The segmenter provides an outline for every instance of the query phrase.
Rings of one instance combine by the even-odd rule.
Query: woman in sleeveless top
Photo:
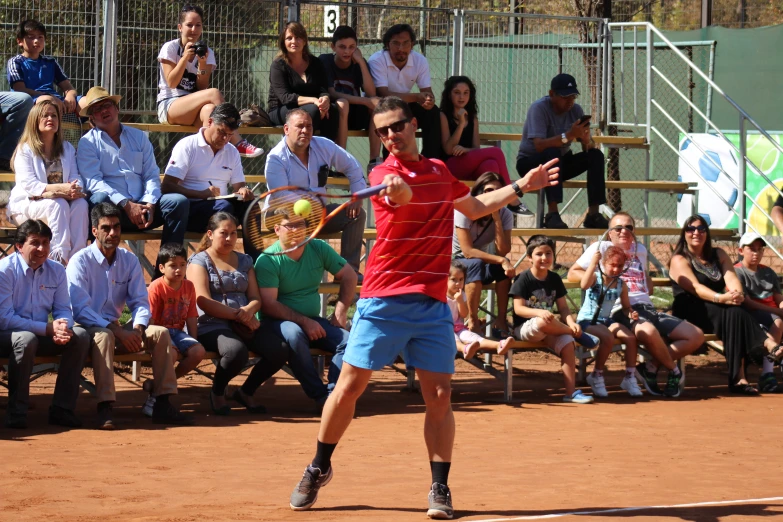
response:
[[[735,273],[730,258],[722,249],[713,247],[708,226],[701,216],[693,215],[686,220],[671,260],[670,273],[674,297],[673,310],[674,315],[687,320],[703,329],[705,333],[715,333],[723,343],[729,372],[729,387],[732,393],[751,395],[758,394],[758,390],[749,384],[745,376],[743,364],[750,360],[758,364],[764,356],[779,349],[774,342],[766,336],[756,320],[741,305],[744,299],[742,285]]]
[[[193,282],[196,292],[198,314],[198,339],[207,351],[220,353],[220,359],[216,366],[210,398],[210,406],[216,415],[226,415],[231,412],[225,394],[228,383],[243,370],[249,358],[249,351],[259,358],[243,385],[235,391],[230,398],[244,406],[252,413],[265,413],[265,408],[256,402],[253,396],[259,387],[285,365],[289,352],[288,345],[280,338],[273,335],[261,333],[259,321],[254,316],[261,306],[260,295],[254,271],[252,257],[234,250],[237,238],[237,222],[234,216],[225,212],[218,212],[209,219],[207,231],[196,253],[188,260],[187,279]]]
[[[499,147],[481,147],[479,137],[479,123],[477,115],[476,89],[472,81],[467,76],[452,76],[445,81],[440,107],[442,143],[444,154],[443,159],[453,176],[461,180],[477,180],[483,173],[490,172],[498,173],[506,185],[511,183],[504,154]],[[521,202],[515,205],[508,205],[509,210],[520,215],[532,215],[525,205]]]

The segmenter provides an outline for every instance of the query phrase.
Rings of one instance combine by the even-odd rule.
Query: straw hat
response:
[[[122,97],[118,95],[110,95],[106,89],[100,86],[94,86],[87,93],[80,101],[81,108],[87,115],[91,114],[91,106],[92,106],[106,99],[112,100],[115,104],[119,104]]]

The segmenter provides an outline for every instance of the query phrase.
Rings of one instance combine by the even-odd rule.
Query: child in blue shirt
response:
[[[632,310],[628,294],[628,288],[619,276],[626,262],[626,254],[620,247],[611,246],[602,253],[599,247],[582,276],[580,287],[586,292],[576,320],[583,330],[599,338],[600,342],[593,372],[586,378],[596,397],[608,397],[603,374],[606,361],[612,351],[615,336],[625,345],[626,372],[620,387],[634,397],[643,396],[635,377],[635,368],[637,356],[637,340],[629,329],[612,319],[613,311],[619,308],[633,321],[638,319],[638,313]],[[606,277],[604,281],[600,272],[596,270],[600,262]],[[605,295],[601,299],[601,294],[605,289]]]
[[[17,43],[22,49],[22,53],[10,59],[7,63],[7,77],[11,89],[16,92],[23,92],[30,95],[37,102],[44,99],[54,99],[62,102],[66,113],[75,113],[78,117],[79,111],[78,100],[79,96],[59,64],[54,58],[42,54],[45,46],[46,32],[45,26],[36,20],[23,20],[19,25],[16,37]],[[62,90],[62,95],[56,91],[55,85]]]

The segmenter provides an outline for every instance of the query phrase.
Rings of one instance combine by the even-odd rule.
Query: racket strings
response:
[[[264,236],[265,249],[279,239],[284,253],[293,250],[314,236],[319,230],[326,213],[326,209],[321,197],[314,193],[303,191],[285,191],[272,194],[264,201],[265,206],[263,210],[261,231]]]

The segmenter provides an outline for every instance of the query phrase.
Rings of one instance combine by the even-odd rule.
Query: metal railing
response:
[[[652,24],[640,22],[636,23],[613,23],[608,26],[622,33],[627,30],[634,31],[634,49],[644,49],[660,47],[667,48],[687,67],[690,75],[708,86],[707,102],[701,108],[656,64],[653,53],[647,52],[642,76],[645,82],[645,105],[643,118],[635,118],[634,122],[624,121],[622,117],[617,121],[610,121],[610,125],[633,127],[642,127],[647,140],[651,143],[658,141],[679,157],[717,198],[738,218],[738,230],[741,235],[748,229],[765,236],[748,218],[746,199],[768,221],[772,221],[770,215],[747,190],[747,171],[762,178],[767,185],[778,195],[783,197],[783,193],[758,165],[748,156],[747,133],[750,129],[765,139],[779,154],[783,154],[783,146],[775,139],[714,82],[711,77],[711,69],[706,73],[678,48],[681,43],[675,44],[667,38]],[[702,175],[699,165],[695,165],[688,156],[680,153],[679,138],[676,145],[664,127],[664,123],[672,127],[701,153],[699,162],[704,161],[733,184],[737,190],[738,196],[734,202]],[[704,122],[705,130],[717,137],[736,155],[738,173],[736,182],[720,161],[696,140],[691,140],[694,116]],[[712,119],[711,110],[716,100],[722,100],[730,107],[738,121],[739,144],[735,144]],[[690,129],[685,126],[665,105],[671,101],[670,97],[657,95],[659,88],[676,96],[680,103],[686,105],[690,115]],[[635,53],[632,73],[636,79],[640,72]],[[783,260],[783,254],[767,240],[767,246]],[[640,29],[644,31],[644,43],[638,42],[636,33]],[[612,93],[613,85],[611,81],[608,87]]]

